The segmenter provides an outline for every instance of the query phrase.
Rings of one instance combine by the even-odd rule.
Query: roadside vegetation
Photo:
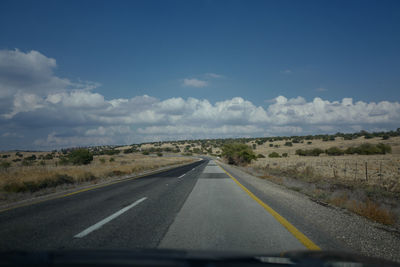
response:
[[[5,157],[1,159],[0,168],[0,202],[4,201],[25,198],[32,194],[44,194],[54,192],[58,189],[69,188],[80,184],[91,183],[97,183],[111,179],[116,179],[125,175],[137,175],[147,171],[155,170],[163,167],[188,163],[194,160],[193,158],[172,156],[168,157],[162,157],[158,155],[155,161],[155,155],[146,156],[136,153],[121,154],[119,153],[98,153],[84,149],[75,149],[75,150],[59,152],[24,152],[8,153],[7,159],[23,158],[19,161],[4,161]],[[24,161],[29,161],[29,164],[25,164]]]
[[[323,205],[330,204],[351,211],[367,218],[383,224],[399,227],[399,216],[398,212],[400,196],[399,182],[394,180],[378,184],[362,179],[355,180],[350,178],[346,180],[341,177],[334,178],[322,176],[313,168],[309,166],[301,166],[299,163],[298,167],[280,168],[271,164],[264,167],[253,167],[249,166],[244,170],[263,179],[267,179],[273,182],[284,186],[292,190],[306,194],[313,200]]]
[[[399,130],[383,133],[339,134],[327,136],[311,136],[284,138],[278,138],[264,142],[258,142],[255,152],[269,156],[266,158],[259,158],[247,166],[244,170],[256,176],[285,186],[290,189],[303,193],[322,205],[333,205],[353,212],[374,221],[400,229],[400,139]],[[284,153],[288,155],[284,158]]]
[[[245,144],[239,143],[232,143],[228,144],[225,144],[222,148],[222,156],[226,159],[229,164],[240,165],[242,166],[251,163],[251,161],[256,159],[257,157],[254,153],[251,147]]]
[[[228,163],[236,165],[257,176],[283,185],[296,191],[304,193],[319,203],[329,204],[344,208],[373,220],[389,225],[399,225],[400,207],[400,128],[395,131],[369,133],[365,131],[354,133],[338,133],[330,135],[285,136],[252,138],[185,140],[143,143],[123,146],[102,146],[83,148],[72,148],[43,152],[12,151],[0,153],[0,201],[20,193],[41,193],[55,188],[72,186],[83,183],[97,183],[103,180],[130,174],[135,174],[169,165],[189,162],[193,156],[209,156],[221,159]]]

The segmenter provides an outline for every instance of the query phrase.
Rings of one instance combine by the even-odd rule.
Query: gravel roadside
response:
[[[256,177],[245,172],[238,167],[218,162],[221,166],[263,201],[270,206],[324,250],[337,251],[345,251],[400,262],[400,233],[390,229],[378,223],[375,223],[357,215],[336,207],[322,205],[313,201],[307,196],[271,182],[267,180]]]

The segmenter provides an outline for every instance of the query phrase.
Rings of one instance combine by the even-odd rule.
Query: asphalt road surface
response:
[[[253,196],[243,188],[213,161],[203,160],[188,165],[141,178],[126,181],[68,196],[0,212],[0,251],[15,250],[84,249],[124,249],[147,248],[164,248],[206,250],[223,250],[249,252],[277,252],[291,250],[307,249],[301,234],[297,233],[267,209]]]

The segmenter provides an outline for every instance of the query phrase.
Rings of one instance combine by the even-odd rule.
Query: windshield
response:
[[[330,251],[356,254],[400,262],[399,216],[400,172],[400,3],[396,1],[88,1],[0,1],[0,252],[20,251],[119,250],[153,249],[160,252],[174,250],[259,255],[277,255],[289,251]]]

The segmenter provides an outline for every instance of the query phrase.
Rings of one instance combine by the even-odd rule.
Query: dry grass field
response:
[[[294,143],[290,146],[285,146],[286,141],[267,142],[261,145],[256,145],[255,154],[262,154],[267,158],[260,158],[248,165],[245,169],[249,172],[263,178],[269,179],[292,189],[309,195],[317,201],[345,208],[373,220],[386,224],[399,226],[400,208],[400,137],[392,137],[387,140],[377,137],[369,139],[362,137],[352,140],[345,140],[337,136],[334,141],[310,140],[303,143]],[[377,144],[381,143],[391,145],[392,153],[381,155],[352,155],[330,156],[323,154],[319,156],[302,156],[296,155],[296,149],[310,149],[319,148],[324,150],[334,146],[344,149],[360,145],[364,143]],[[277,152],[281,157],[273,159],[267,156],[273,152]],[[287,152],[287,157],[281,156]],[[252,146],[254,142],[247,143]]]
[[[325,140],[316,138],[311,140],[300,138],[296,141],[289,138],[279,138],[287,140],[278,140],[264,139],[265,143],[260,142],[261,138],[233,140],[196,140],[146,143],[138,145],[102,148],[106,152],[118,150],[119,154],[109,155],[96,155],[91,163],[87,165],[61,165],[63,154],[59,152],[21,152],[19,156],[16,152],[0,153],[0,201],[16,193],[43,191],[48,188],[84,183],[96,183],[103,179],[108,179],[129,174],[136,174],[149,170],[172,165],[185,163],[195,160],[190,157],[182,157],[182,155],[202,155],[217,156],[221,154],[221,148],[225,143],[248,141],[247,145],[253,148],[255,155],[261,154],[266,158],[259,158],[242,168],[246,171],[261,178],[267,179],[308,195],[319,203],[330,204],[344,208],[381,223],[400,226],[400,136],[366,138],[362,136],[351,140],[345,140],[341,137],[331,138]],[[337,147],[343,150],[361,145],[366,143],[390,145],[392,152],[385,154],[365,155],[349,154],[334,156],[323,153],[318,156],[302,156],[296,155],[296,150],[300,149],[304,150],[319,149],[323,151],[332,147]],[[271,158],[267,155],[277,152],[279,157]],[[30,161],[25,160],[35,154],[35,160]]]
[[[86,182],[96,183],[100,180],[111,179],[129,174],[139,174],[143,172],[158,169],[163,167],[187,163],[194,161],[194,159],[189,157],[171,156],[158,157],[153,155],[146,156],[138,153],[120,154],[111,156],[105,155],[95,156],[92,162],[87,165],[60,165],[57,157],[47,160],[40,159],[36,160],[30,165],[24,166],[21,161],[17,162],[12,161],[19,157],[15,155],[15,151],[1,154],[11,156],[7,158],[7,161],[12,163],[10,167],[0,169],[0,200],[4,200],[8,198],[10,194],[19,193],[30,193],[51,187],[55,187],[66,184],[78,184]],[[27,158],[34,154],[36,157],[45,156],[50,152],[20,152],[24,156],[21,158]]]
[[[345,140],[338,138],[334,141],[310,140],[312,144],[302,143],[294,143],[289,147],[284,145],[287,141],[282,141],[268,142],[255,148],[255,154],[263,154],[267,158],[261,158],[251,164],[252,167],[261,168],[267,168],[285,170],[291,170],[296,169],[301,172],[310,170],[322,177],[329,179],[352,181],[364,181],[372,185],[377,185],[385,187],[389,191],[400,192],[400,137],[394,137],[387,140],[380,138],[365,139],[361,137],[354,140]],[[344,149],[351,147],[357,146],[364,143],[378,144],[383,143],[392,146],[392,153],[383,155],[356,155],[328,156],[323,154],[317,157],[309,156],[300,156],[295,154],[296,149],[307,149],[320,148],[324,150],[334,146]],[[280,155],[287,153],[289,157],[273,158],[269,158],[268,155],[273,152],[277,152]],[[274,147],[268,145],[273,143]]]

